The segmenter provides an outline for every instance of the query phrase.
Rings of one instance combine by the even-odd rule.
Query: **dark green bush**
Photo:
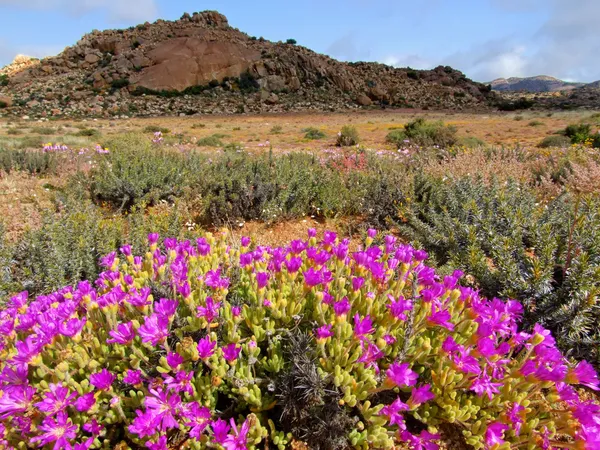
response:
[[[3,87],[8,85],[9,83],[9,79],[7,74],[0,74],[0,87]]]
[[[53,153],[44,153],[38,150],[34,151],[19,149],[4,149],[0,148],[0,172],[10,173],[12,171],[23,171],[33,175],[46,174],[55,172],[57,165],[57,156]]]
[[[197,144],[199,146],[216,147],[220,147],[224,146],[224,144],[221,140],[220,134],[214,134],[200,139],[198,139]]]
[[[295,39],[291,39],[291,38],[286,40],[286,44],[295,45],[297,44],[297,41]]]
[[[271,134],[281,134],[283,130],[283,127],[279,125],[276,125],[272,127],[270,131]]]
[[[405,125],[404,129],[394,130],[387,135],[386,141],[395,145],[399,148],[405,145],[404,140],[409,140],[410,143],[425,147],[437,146],[444,148],[450,147],[456,144],[458,140],[456,135],[457,129],[452,126],[447,126],[441,121],[427,121],[423,118],[417,118]]]
[[[89,137],[99,137],[101,134],[99,130],[91,128],[85,128],[81,129],[75,133],[74,132],[74,136]]]
[[[53,128],[49,127],[33,127],[31,131],[35,134],[42,135],[52,135],[57,133],[57,130]]]
[[[535,127],[542,126],[545,124],[542,122],[537,120],[533,120],[528,123],[528,126]]]
[[[129,79],[125,78],[121,78],[119,79],[113,80],[111,83],[111,87],[116,90],[116,89],[120,89],[129,86],[130,82]]]
[[[121,209],[127,209],[142,201],[153,203],[162,200],[180,196],[185,188],[189,183],[189,174],[196,170],[201,158],[192,153],[184,154],[165,148],[155,148],[145,136],[133,135],[122,135],[105,145],[112,150],[109,155],[103,155],[98,164],[91,173],[90,191],[94,199],[99,202],[107,202]]]
[[[143,130],[144,132],[149,133],[161,132],[163,134],[167,134],[171,131],[167,128],[154,125],[147,125]]]
[[[359,135],[357,130],[355,127],[346,125],[342,128],[337,137],[336,144],[339,147],[343,147],[354,146],[359,144]]]
[[[313,140],[317,140],[322,139],[326,137],[325,133],[318,129],[313,127],[309,127],[302,130],[305,134],[304,136],[306,139]]]
[[[248,71],[241,73],[238,82],[238,86],[240,90],[245,93],[256,92],[260,87],[260,86],[255,76]]]
[[[559,135],[553,135],[545,137],[538,146],[542,148],[558,147],[562,148],[571,146],[571,139],[565,136]]]
[[[591,125],[585,123],[583,124],[571,124],[566,127],[564,131],[564,135],[570,139],[572,144],[576,144],[585,143],[591,136]]]
[[[2,101],[0,101],[0,110],[1,108],[5,108],[9,105],[6,102]]]

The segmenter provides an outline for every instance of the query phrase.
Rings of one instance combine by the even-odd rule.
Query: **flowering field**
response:
[[[163,127],[147,126],[143,132],[101,136],[94,128],[82,128],[79,136],[48,140],[34,148],[0,144],[0,205],[6,212],[0,222],[0,448],[214,449],[445,449],[600,449],[600,403],[597,396],[600,361],[600,197],[600,159],[594,126],[574,123],[535,147],[496,147],[456,134],[462,127],[417,118],[404,126],[391,126],[384,142],[363,144],[364,126],[345,126],[334,133],[324,126],[303,128],[307,149],[291,149],[277,144],[289,138],[279,125],[271,128],[273,136],[239,143],[216,126],[195,143]]]
[[[428,254],[369,229],[367,240],[352,253],[349,240],[327,231],[319,240],[311,230],[307,240],[294,240],[284,247],[254,246],[247,237],[238,245],[229,245],[224,233],[208,234],[192,242],[167,238],[160,247],[158,235],[151,233],[146,254],[136,256],[127,245],[101,259],[104,270],[97,279],[29,300],[25,292],[12,297],[1,314],[2,346],[0,413],[3,446],[17,449],[21,443],[58,448],[90,448],[101,445],[154,448],[286,448],[294,438],[305,440],[311,448],[392,448],[403,441],[413,448],[436,449],[444,424],[457,428],[472,448],[597,448],[600,444],[600,406],[580,398],[574,386],[582,385],[598,390],[598,376],[588,362],[570,363],[557,349],[551,333],[537,324],[530,333],[518,330],[523,308],[517,301],[487,300],[458,284],[464,273],[458,271],[442,278],[425,263]]]

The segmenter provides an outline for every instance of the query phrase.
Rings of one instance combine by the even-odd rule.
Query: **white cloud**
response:
[[[420,56],[416,54],[411,54],[407,55],[390,55],[384,58],[381,62],[388,65],[396,67],[410,67],[414,69],[428,69],[433,68],[436,64],[427,59]]]
[[[158,10],[155,0],[43,0],[0,0],[0,6],[10,6],[21,9],[40,10],[49,10],[58,11],[75,16],[80,16],[88,13],[97,12],[102,12],[106,14],[108,19],[115,22],[128,21],[143,21],[157,18]]]

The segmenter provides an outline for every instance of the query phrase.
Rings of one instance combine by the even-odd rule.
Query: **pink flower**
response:
[[[341,316],[346,314],[350,311],[351,307],[350,303],[348,299],[349,298],[344,297],[343,299],[337,302],[335,302],[333,306],[335,314],[338,316]]]
[[[386,373],[387,377],[396,385],[399,387],[403,387],[414,386],[418,378],[417,374],[409,368],[409,363],[404,363],[400,364],[396,362],[391,365],[388,369]]]
[[[231,417],[230,422],[233,429],[233,433],[228,435],[224,442],[222,443],[223,447],[227,450],[247,450],[247,437],[250,427],[249,423],[246,419],[239,430],[239,431],[233,418]]]
[[[200,436],[210,423],[211,413],[209,408],[200,406],[197,402],[193,402],[186,405],[184,409],[183,415],[188,421],[184,424],[192,429],[189,432],[190,436],[200,440]]]
[[[206,359],[213,355],[216,347],[216,342],[213,342],[208,335],[199,341],[197,347],[200,359]]]
[[[261,288],[267,287],[266,286],[269,280],[270,276],[268,272],[257,272],[256,274],[256,278],[259,290]]]
[[[372,321],[369,315],[361,319],[357,312],[354,317],[354,332],[355,336],[360,338],[369,334],[371,334],[375,331],[372,325]]]
[[[49,415],[53,415],[60,411],[64,411],[68,406],[72,405],[77,394],[75,393],[70,393],[69,388],[65,387],[61,383],[55,384],[50,382],[49,386],[49,390],[42,401],[35,403],[35,405],[39,410],[44,412]]]
[[[498,387],[502,387],[502,383],[493,383],[487,373],[483,372],[480,376],[473,381],[471,385],[471,390],[477,393],[480,397],[487,393],[489,400],[492,400],[494,394],[499,393]]]
[[[18,415],[26,412],[36,391],[36,389],[30,386],[24,385],[16,386],[9,390],[5,390],[0,398],[0,419],[5,419],[12,415]]]
[[[431,391],[431,387],[429,383],[424,385],[413,389],[411,393],[411,397],[408,402],[412,405],[419,405],[435,398],[435,395]]]
[[[75,426],[69,418],[67,412],[61,411],[55,417],[46,417],[38,427],[38,428],[42,433],[30,439],[32,444],[38,442],[40,447],[54,442],[54,449],[58,449],[70,447],[69,439],[75,439],[77,435],[77,426]]]
[[[388,294],[388,298],[390,301],[390,303],[386,305],[393,317],[397,319],[403,320],[407,320],[406,312],[411,311],[413,308],[412,300],[406,300],[401,295],[396,301],[391,294]]]
[[[172,368],[176,370],[178,366],[184,362],[184,358],[182,356],[175,352],[169,352],[166,358],[167,364]]]
[[[149,391],[152,395],[145,398],[144,403],[146,407],[152,414],[153,419],[155,420],[161,431],[165,431],[171,428],[178,428],[179,424],[175,418],[181,407],[181,399],[177,393],[170,394],[166,391],[150,389]]]
[[[325,339],[334,335],[332,331],[332,326],[331,324],[329,325],[324,325],[320,327],[315,330],[315,335],[317,339]]]
[[[205,306],[197,306],[197,317],[203,317],[208,321],[206,322],[212,323],[215,318],[219,316],[219,309],[221,306],[221,302],[215,303],[212,297],[206,297]]]
[[[507,416],[517,436],[519,435],[523,423],[523,419],[520,413],[526,408],[515,402],[507,414]]]
[[[355,277],[353,278],[352,279],[352,286],[354,291],[357,291],[361,289],[365,282],[364,278],[360,277]]]
[[[134,385],[138,385],[142,383],[142,374],[140,370],[134,370],[128,369],[125,376],[122,381],[127,384]]]
[[[110,344],[117,343],[122,345],[126,345],[132,342],[135,336],[135,332],[133,329],[133,325],[132,321],[127,323],[122,323],[117,326],[116,330],[109,331],[109,335],[113,338],[111,339],[107,339],[106,343]]]
[[[90,375],[90,383],[98,389],[101,390],[108,390],[116,378],[116,376],[108,371],[105,367],[102,371]]]
[[[423,430],[418,437],[407,431],[403,431],[401,434],[401,438],[402,440],[411,444],[411,450],[438,450],[439,446],[431,441],[440,439],[440,435],[430,433],[426,430]]]
[[[598,376],[593,366],[586,361],[580,361],[575,368],[576,369],[571,369],[567,375],[567,380],[572,384],[581,384],[590,388],[594,390],[599,390],[599,383]]]
[[[148,342],[155,345],[165,340],[169,334],[169,320],[166,316],[159,314],[152,314],[151,316],[147,317],[144,324],[138,328],[138,333],[144,343]]]
[[[83,395],[78,398],[75,402],[76,409],[81,412],[85,412],[92,408],[96,404],[96,400],[93,392],[91,392]]]
[[[379,415],[384,415],[388,417],[389,423],[391,425],[398,425],[401,430],[406,430],[406,427],[403,416],[399,413],[402,411],[409,411],[409,406],[402,402],[400,398],[397,398],[393,403],[385,406],[380,410]]]
[[[442,311],[434,312],[428,317],[427,316],[427,321],[435,325],[438,325],[445,328],[449,330],[454,330],[454,324],[450,322],[451,316],[450,312],[446,310]]]
[[[211,423],[211,429],[213,433],[213,438],[216,443],[223,445],[225,441],[228,437],[228,433],[230,429],[230,427],[225,420],[221,419],[217,419]]]
[[[224,358],[229,362],[231,362],[235,361],[238,357],[241,350],[241,347],[237,346],[235,343],[231,343],[222,348]]]
[[[488,425],[485,435],[485,442],[488,447],[491,448],[495,445],[500,445],[504,443],[503,436],[505,431],[507,431],[510,427],[504,423],[498,422],[494,422]]]

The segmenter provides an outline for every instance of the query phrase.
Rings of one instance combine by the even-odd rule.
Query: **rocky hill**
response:
[[[512,77],[507,79],[501,78],[492,81],[490,84],[493,90],[499,91],[520,92],[531,92],[535,93],[542,92],[552,92],[572,90],[585,85],[585,83],[578,83],[568,82],[549,76],[536,76],[524,78]]]
[[[123,30],[93,31],[57,56],[33,61],[21,59],[0,71],[0,104],[8,114],[36,116],[83,116],[156,115],[327,110],[386,106],[460,110],[486,108],[495,101],[496,95],[485,85],[471,81],[460,72],[446,66],[424,71],[397,68],[375,63],[343,63],[292,43],[276,43],[250,36],[230,26],[225,16],[213,11],[206,11],[201,13],[185,14],[177,21],[160,20]]]

